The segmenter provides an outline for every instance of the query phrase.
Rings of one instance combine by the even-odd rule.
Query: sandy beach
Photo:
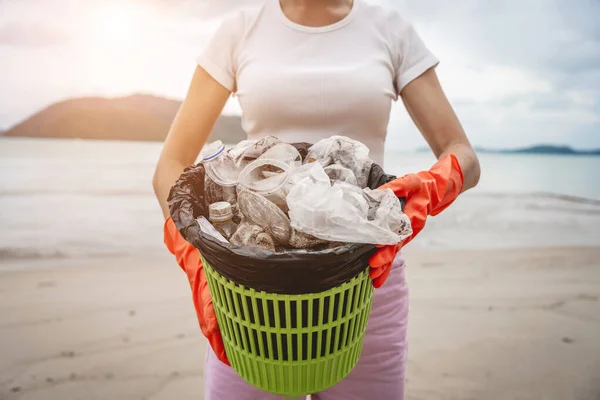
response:
[[[407,399],[499,399],[596,400],[600,391],[600,247],[570,248],[469,251],[407,251],[408,277],[412,295]],[[186,278],[166,251],[161,255],[146,260],[123,258],[18,261],[4,264],[0,276],[0,291],[2,295],[0,334],[0,398],[9,400],[60,399],[203,399],[203,360],[207,346],[197,326]]]

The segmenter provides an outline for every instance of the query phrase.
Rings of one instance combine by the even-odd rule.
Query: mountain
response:
[[[4,132],[4,136],[56,138],[70,138],[147,141],[164,141],[173,119],[180,105],[180,101],[148,95],[137,94],[125,97],[110,99],[106,98],[94,97],[71,99],[53,104]],[[236,143],[246,138],[246,134],[242,131],[240,116],[221,116],[217,122],[208,141],[219,140],[228,143]]]

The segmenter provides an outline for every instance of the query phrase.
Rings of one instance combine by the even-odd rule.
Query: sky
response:
[[[600,148],[600,26],[597,22],[600,14],[600,0],[453,0],[363,0],[386,7],[398,9],[406,19],[412,22],[427,45],[442,60],[437,70],[443,87],[473,144],[478,146],[509,148],[539,143],[566,144],[576,148]],[[51,103],[71,97],[96,95],[113,97],[137,93],[147,93],[179,99],[184,97],[195,66],[194,61],[224,17],[242,7],[254,7],[262,0],[0,0],[0,130],[6,129]],[[389,127],[387,145],[395,149],[411,149],[425,145],[401,103],[394,104]],[[241,113],[236,99],[232,98],[224,112],[231,115]]]

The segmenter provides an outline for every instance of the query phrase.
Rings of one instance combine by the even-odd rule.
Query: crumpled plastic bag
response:
[[[325,167],[324,169],[327,174],[332,182],[338,181],[342,181],[352,185],[357,186],[358,184],[356,177],[353,171],[347,168],[340,165],[334,164]]]
[[[342,166],[351,170],[355,176],[359,187],[363,188],[367,187],[370,169],[373,162],[369,156],[369,150],[367,146],[360,142],[344,136],[338,136],[336,135],[319,141],[311,146],[306,157],[305,162],[312,162],[317,161],[324,167],[334,164]]]
[[[322,166],[318,163],[308,163],[289,171],[286,183],[283,187],[283,192],[286,196],[286,202],[287,200],[287,195],[292,188],[305,179],[309,179],[325,183],[329,183],[330,181],[329,176],[325,172]]]
[[[171,189],[168,198],[167,203],[171,212],[172,219],[183,237],[188,237],[196,236],[200,230],[196,220],[200,216],[208,216],[208,207],[206,203],[205,178],[205,170],[204,165],[200,163],[194,166],[187,167]]]
[[[367,217],[368,220],[373,222],[379,226],[393,232],[398,232],[402,234],[404,239],[412,234],[412,229],[408,216],[402,212],[401,207],[395,206],[400,202],[393,192],[390,188],[382,189],[373,189],[366,188],[362,190],[369,206]]]
[[[379,244],[386,245],[392,245],[398,243],[411,234],[410,222],[407,216],[402,213],[402,209],[399,199],[395,197],[391,190],[368,189],[366,191],[350,184],[338,181],[331,184],[329,178],[319,163],[314,163],[311,173],[292,187],[287,196],[291,227],[306,234],[322,239],[334,242]]]

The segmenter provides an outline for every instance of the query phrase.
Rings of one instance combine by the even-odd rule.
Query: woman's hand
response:
[[[199,251],[182,237],[171,218],[167,218],[164,227],[164,241],[167,248],[176,258],[177,262],[187,275],[192,292],[193,301],[201,330],[219,360],[230,366],[225,350],[209,288]]]
[[[398,245],[392,246],[385,246],[373,255],[369,261],[371,268],[370,274],[375,287],[381,287],[389,275],[392,263],[398,251],[418,234],[423,229],[428,215],[436,215],[449,206],[461,192],[473,187],[477,184],[480,176],[480,166],[476,155],[469,142],[457,117],[443,92],[434,70],[430,69],[406,86],[401,93],[402,98],[409,114],[439,160],[430,170],[404,176],[383,186],[391,188],[397,196],[406,198],[405,212],[411,221],[413,234]]]
[[[376,288],[381,287],[389,275],[392,263],[398,251],[418,234],[424,227],[428,215],[437,215],[451,204],[462,190],[464,181],[460,166],[454,154],[449,154],[435,164],[430,170],[406,175],[383,186],[380,188],[390,188],[397,197],[406,199],[404,212],[411,220],[412,234],[398,245],[385,246],[371,257],[369,262],[371,266],[370,275]]]

